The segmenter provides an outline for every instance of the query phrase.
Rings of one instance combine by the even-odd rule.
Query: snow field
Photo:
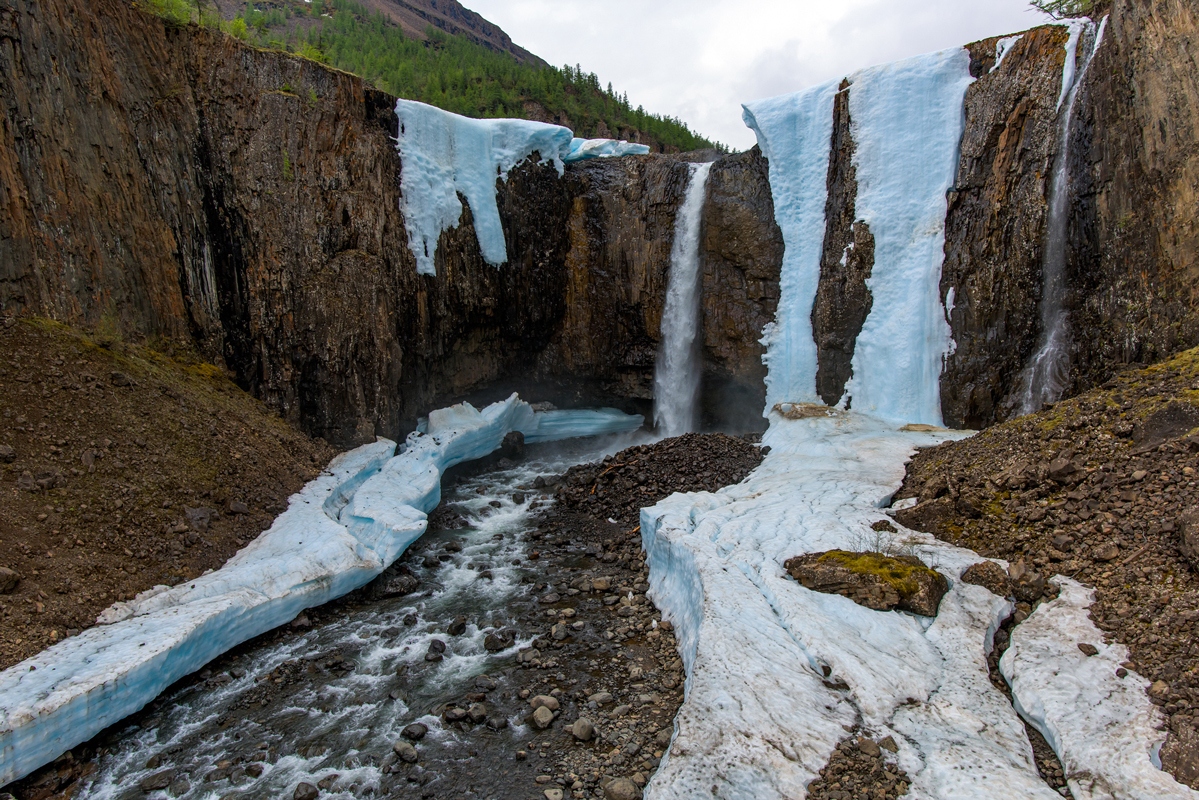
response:
[[[480,412],[466,403],[431,413],[424,433],[410,435],[402,452],[395,456],[395,443],[383,439],[335,458],[324,473],[291,498],[288,507],[259,538],[237,553],[222,569],[175,587],[158,587],[103,612],[98,625],[0,673],[0,785],[16,780],[144,706],[168,686],[234,646],[291,620],[306,608],[325,603],[369,582],[395,560],[427,528],[426,513],[440,501],[440,473],[454,464],[491,454],[509,431],[521,430],[530,441],[547,441],[639,428],[643,418],[609,410],[594,412],[556,411],[537,413],[515,395]]]
[[[790,556],[836,548],[859,550],[880,546],[869,523],[885,517],[880,509],[902,480],[905,463],[916,444],[933,444],[950,434],[896,432],[886,423],[854,414],[845,417],[788,421],[774,414],[765,441],[773,450],[746,482],[714,493],[678,494],[642,512],[642,532],[650,566],[651,596],[676,627],[688,676],[686,700],[677,718],[675,739],[646,797],[799,798],[855,724],[874,737],[893,736],[899,745],[898,762],[913,781],[908,795],[915,798],[1059,797],[1039,779],[1023,728],[1010,702],[990,684],[985,659],[994,631],[1011,610],[1009,602],[955,579],[979,556],[937,541],[931,536],[904,531],[893,544],[906,546],[951,579],[937,619],[867,609],[843,597],[809,591],[785,574],[781,564]]]
[[[1123,678],[1116,676],[1121,663],[1130,659],[1125,645],[1104,643],[1102,632],[1093,625],[1087,611],[1094,601],[1094,591],[1070,579],[1059,576],[1053,581],[1061,587],[1059,598],[1039,606],[1027,620],[1013,630],[1010,646],[999,663],[1002,674],[1011,686],[1021,715],[1047,739],[1061,760],[1071,792],[1076,800],[1192,800],[1199,795],[1161,770],[1157,754],[1165,738],[1165,719],[1145,694],[1150,682],[1132,671]],[[1093,644],[1100,652],[1090,658],[1076,646],[1081,643]]]

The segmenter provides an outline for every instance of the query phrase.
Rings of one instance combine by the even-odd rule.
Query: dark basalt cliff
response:
[[[401,434],[430,407],[466,397],[482,402],[514,389],[562,404],[607,403],[648,411],[675,217],[687,184],[686,157],[651,156],[570,165],[561,179],[548,167],[521,165],[498,190],[511,262],[497,270],[482,261],[467,208],[459,227],[442,234],[436,279],[416,275],[399,207],[401,165],[393,146],[395,101],[351,76],[281,53],[259,51],[205,29],[174,29],[118,0],[0,0],[0,309],[119,331],[130,336],[188,341],[235,372],[238,381],[307,431],[341,444]],[[1123,361],[1157,358],[1199,341],[1194,309],[1199,96],[1188,44],[1195,13],[1180,2],[1115,3],[1108,31],[1077,102],[1068,300],[1076,332],[1075,387],[1102,380]],[[980,428],[1008,414],[1023,366],[1037,344],[1048,174],[1056,153],[1064,30],[1043,27],[1025,34],[994,72],[995,39],[970,45],[973,73],[956,187],[950,196],[942,286],[957,350],[946,358],[941,395],[947,424]],[[757,150],[715,159],[702,223],[704,418],[709,425],[756,427],[764,398],[761,332],[776,310],[783,246],[768,185],[768,164]],[[820,358],[819,392],[837,401],[849,376],[855,340],[870,306],[871,234],[856,218],[852,131],[845,86],[834,123],[824,255],[813,320]]]
[[[1195,42],[1199,40],[1199,8],[1185,0],[1118,0],[1113,3],[1105,37],[1080,90],[1070,164],[1074,182],[1068,267],[1069,304],[1076,335],[1073,355],[1075,390],[1103,383],[1120,364],[1154,362],[1199,343],[1199,83]]]
[[[482,400],[516,387],[557,402],[622,402],[644,410],[650,392],[674,221],[688,177],[684,162],[661,156],[571,165],[562,181],[550,167],[517,168],[498,192],[511,260],[498,270],[483,263],[467,209],[459,227],[442,234],[436,279],[416,275],[399,208],[400,162],[394,148],[394,101],[355,78],[285,54],[257,51],[206,29],[174,29],[118,0],[81,4],[65,0],[0,0],[0,137],[0,309],[121,331],[139,337],[189,340],[234,371],[239,382],[308,431],[345,445],[378,434],[399,435],[429,408],[467,395]],[[781,242],[754,229],[737,234],[747,247],[712,259],[720,281],[740,281],[717,299],[707,342],[712,374],[753,397],[761,395],[759,329],[772,315]],[[717,170],[714,224],[726,228],[740,220],[774,230],[763,160],[748,154]]]
[[[1034,28],[1013,45],[995,72],[996,39],[971,44],[973,82],[966,94],[966,123],[955,186],[949,197],[941,287],[957,349],[945,359],[941,380],[942,409],[947,424],[952,427],[981,428],[997,420],[1012,394],[1020,389],[1020,373],[1037,346],[1042,253],[1046,235],[1048,183],[1058,138],[1057,103],[1060,95],[1067,34],[1063,27]]]

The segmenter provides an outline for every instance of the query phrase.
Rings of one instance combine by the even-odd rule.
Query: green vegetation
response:
[[[856,574],[870,575],[883,579],[901,598],[906,598],[919,591],[919,584],[914,577],[922,574],[937,575],[935,571],[921,564],[913,563],[916,559],[910,560],[890,557],[876,552],[859,553],[840,550],[833,550],[824,554],[818,559],[819,563],[833,562]]]
[[[1041,11],[1049,14],[1058,19],[1086,16],[1092,12],[1095,6],[1095,0],[1031,0],[1031,5]]]
[[[425,41],[412,38],[381,14],[371,12],[354,0],[275,0],[275,6],[263,11],[250,4],[232,20],[223,20],[207,7],[207,0],[148,0],[148,9],[178,26],[193,20],[259,46],[283,50],[357,74],[391,95],[424,102],[453,112],[480,118],[547,116],[564,120],[581,137],[604,135],[658,142],[665,148],[686,151],[720,146],[692,132],[681,120],[648,113],[641,107],[633,108],[626,97],[578,66],[558,68],[519,63],[514,57],[430,27]]]

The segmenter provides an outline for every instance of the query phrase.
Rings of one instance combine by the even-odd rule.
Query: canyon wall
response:
[[[705,424],[746,429],[758,426],[764,396],[761,333],[777,307],[782,246],[762,154],[655,156],[571,164],[561,180],[551,168],[524,164],[498,186],[510,262],[499,270],[484,264],[466,208],[459,227],[442,233],[436,278],[416,275],[399,207],[401,164],[394,148],[394,100],[354,77],[283,53],[258,51],[208,29],[171,27],[119,0],[0,0],[0,289],[2,312],[44,315],[133,337],[188,342],[231,369],[241,384],[309,432],[343,445],[404,431],[428,408],[461,398],[488,400],[511,389],[561,404],[606,403],[648,412],[675,217],[687,184],[687,158],[714,158],[702,231]],[[1196,21],[1189,5],[1172,0],[1120,1],[1076,105],[1069,303],[1075,330],[1075,389],[1091,385],[1126,361],[1155,359],[1198,342],[1194,221],[1199,93],[1188,43]],[[940,389],[947,425],[981,427],[1010,415],[1024,365],[1037,344],[1048,178],[1056,149],[1065,31],[1052,26],[1028,32],[996,68],[996,39],[970,45],[973,71],[956,185],[949,197],[942,287],[956,346],[946,358]],[[852,126],[844,96],[836,103],[822,272],[812,320],[820,355],[820,393],[835,400],[849,378],[854,341],[871,304],[872,233],[855,218]]]
[[[1199,342],[1199,70],[1194,43],[1199,40],[1199,8],[1185,0],[1115,0],[1104,39],[1080,91],[1071,167],[1075,182],[1068,261],[1071,311],[1075,331],[1074,376],[1076,390],[1104,382],[1121,363],[1152,363]]]

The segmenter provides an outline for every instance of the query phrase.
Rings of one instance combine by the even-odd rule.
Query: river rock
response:
[[[518,460],[523,458],[525,453],[525,438],[523,433],[519,431],[512,431],[504,436],[500,450],[501,457],[513,460]]]
[[[609,782],[604,788],[604,794],[605,800],[641,800],[642,796],[641,789],[631,780],[627,778],[618,778]]]
[[[589,741],[595,736],[595,728],[593,723],[588,718],[580,718],[571,725],[570,731],[575,738],[581,741]]]
[[[879,553],[858,553],[836,550],[794,557],[785,562],[784,567],[800,583],[810,590],[843,595],[861,605],[881,611],[898,609],[926,616],[935,616],[941,599],[948,590],[948,580],[913,556],[890,557]]]
[[[171,785],[174,779],[175,771],[168,770],[150,776],[141,780],[138,787],[143,791],[147,793],[164,789]]]
[[[305,782],[301,782],[294,791],[293,796],[293,800],[315,800],[319,797],[320,793],[317,787],[311,784]]]
[[[558,711],[560,707],[560,703],[555,697],[547,695],[536,695],[530,701],[530,707],[535,710],[540,707],[547,707],[551,712]]]
[[[422,723],[416,722],[408,725],[402,730],[401,735],[405,738],[414,741],[418,741],[424,738],[428,732],[428,727]]]
[[[416,749],[409,741],[399,740],[392,746],[396,756],[406,763],[415,763],[419,757]]]
[[[452,636],[459,636],[465,633],[467,626],[467,620],[465,616],[458,616],[450,624],[447,629],[447,633]]]
[[[544,706],[540,706],[533,711],[532,720],[534,726],[541,730],[548,728],[552,723],[554,719],[554,713],[548,708]]]

